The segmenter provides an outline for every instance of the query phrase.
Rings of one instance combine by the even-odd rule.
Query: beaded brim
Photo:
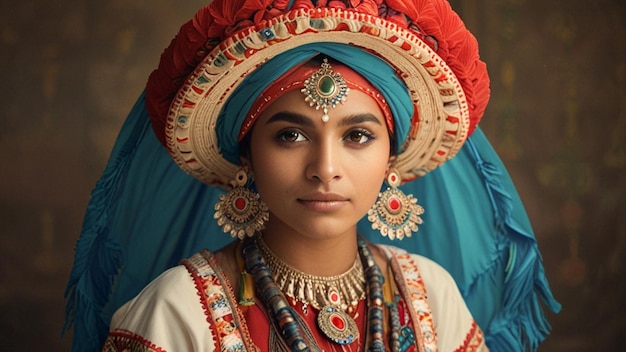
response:
[[[281,53],[300,46],[321,41],[348,44],[359,47],[387,61],[400,75],[407,87],[414,106],[410,132],[397,155],[395,166],[405,182],[421,176],[437,167],[456,154],[468,136],[470,121],[468,104],[461,86],[453,72],[439,56],[413,32],[399,27],[395,24],[377,17],[345,10],[316,8],[292,10],[269,20],[243,30],[225,40],[212,50],[190,75],[172,102],[166,123],[166,145],[173,158],[182,169],[203,182],[229,189],[239,166],[225,159],[219,151],[216,128],[218,117],[224,104],[245,77],[265,62]]]

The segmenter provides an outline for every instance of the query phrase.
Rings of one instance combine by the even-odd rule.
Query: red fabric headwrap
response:
[[[239,135],[239,140],[243,139],[254,123],[257,117],[261,115],[266,108],[283,95],[295,89],[302,89],[304,86],[304,81],[321,68],[318,64],[313,64],[310,62],[295,67],[284,74],[278,79],[269,85],[253,104],[241,127]],[[350,90],[358,90],[370,96],[376,101],[382,112],[389,132],[393,134],[394,128],[393,117],[388,105],[381,93],[362,76],[348,67],[338,62],[331,62],[332,70],[341,74]],[[303,101],[306,96],[303,94]]]

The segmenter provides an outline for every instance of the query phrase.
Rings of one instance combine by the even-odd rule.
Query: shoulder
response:
[[[450,285],[456,288],[456,284],[453,278],[446,269],[434,261],[421,255],[411,253],[401,248],[389,245],[377,245],[387,255],[388,259],[395,258],[399,263],[403,273],[411,276],[418,273],[427,284],[433,279],[432,281],[437,281],[442,284]]]
[[[113,316],[110,327],[110,341],[112,338],[126,340],[143,341],[167,350],[191,350],[207,342],[213,342],[211,330],[207,325],[207,321],[198,289],[197,282],[187,266],[179,265],[164,272],[143,289],[137,296],[118,309]]]
[[[192,275],[191,267],[187,262],[193,258],[197,258],[200,254],[196,254],[189,259],[185,260],[182,264],[171,268],[165,271],[152,281],[132,300],[122,307],[128,309],[135,309],[139,306],[150,304],[151,307],[169,302],[173,302],[177,306],[182,303],[180,298],[188,294],[194,294],[197,292],[193,273]]]
[[[144,289],[140,294],[146,296],[157,296],[161,298],[166,298],[174,296],[182,292],[194,287],[193,283],[192,276],[188,270],[184,265],[179,265],[165,271],[154,280],[147,286]]]
[[[432,316],[432,322],[437,338],[437,346],[441,351],[455,350],[464,351],[468,350],[481,351],[486,349],[482,332],[475,322],[469,311],[453,277],[440,265],[427,257],[410,253],[403,249],[381,244],[380,248],[387,254],[389,259],[397,262],[395,274],[403,279],[405,284],[413,289],[417,287],[423,292]]]
[[[111,324],[111,328],[133,324],[133,320],[139,317],[146,317],[146,315],[151,315],[151,319],[157,319],[168,311],[180,311],[189,309],[191,301],[197,302],[197,299],[190,299],[184,298],[196,296],[196,290],[193,278],[185,266],[179,265],[164,272],[150,283],[136,296],[117,310],[112,319]]]
[[[179,265],[164,272],[146,286],[140,293],[117,310],[113,316],[111,326],[115,326],[123,321],[128,320],[128,316],[132,314],[135,315],[140,312],[153,310],[166,302],[175,301],[175,297],[183,295],[188,291],[193,292],[194,288],[193,281],[190,274],[184,266]]]

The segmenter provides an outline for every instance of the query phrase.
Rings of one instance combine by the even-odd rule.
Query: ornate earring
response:
[[[421,214],[425,211],[421,206],[417,204],[417,199],[411,195],[407,195],[398,188],[401,182],[400,176],[396,170],[391,170],[387,177],[387,182],[389,186],[385,191],[380,193],[377,201],[368,212],[368,219],[372,224],[372,229],[377,230],[385,237],[389,237],[392,240],[396,239],[401,240],[405,237],[411,237],[412,233],[418,231],[418,224],[422,224]]]
[[[217,221],[218,226],[222,227],[224,233],[229,233],[234,238],[236,237],[240,239],[253,236],[256,232],[261,231],[264,227],[264,223],[269,220],[269,214],[267,205],[261,201],[259,194],[253,191],[248,188],[248,175],[242,167],[236,174],[235,179],[236,185],[224,195],[220,195],[219,201],[215,206],[215,210],[214,217]]]

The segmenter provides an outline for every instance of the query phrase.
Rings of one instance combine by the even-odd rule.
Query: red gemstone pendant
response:
[[[330,318],[330,323],[338,330],[344,330],[346,326],[346,323],[344,319],[340,316],[336,314],[332,314]]]
[[[355,321],[346,313],[336,308],[328,306],[321,309],[317,317],[318,326],[327,338],[338,344],[344,345],[351,344],[359,338],[359,332]]]

